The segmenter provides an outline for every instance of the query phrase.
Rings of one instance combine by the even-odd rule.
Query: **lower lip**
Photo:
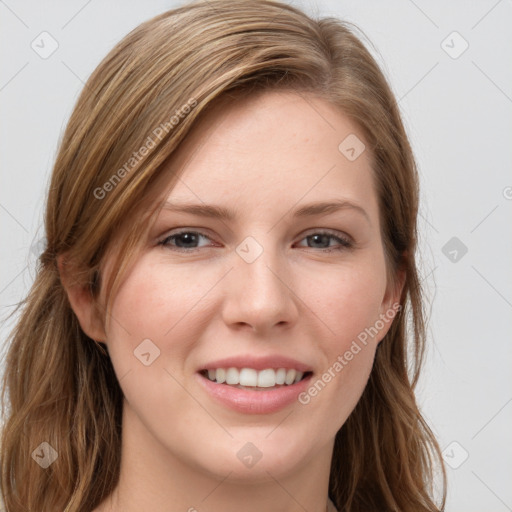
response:
[[[280,410],[296,401],[299,394],[305,390],[309,384],[312,374],[310,374],[299,382],[266,391],[254,391],[237,388],[229,385],[216,383],[197,372],[200,383],[213,398],[225,406],[235,411],[247,414],[269,414]]]

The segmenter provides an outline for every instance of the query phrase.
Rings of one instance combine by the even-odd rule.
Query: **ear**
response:
[[[60,278],[69,300],[71,306],[77,318],[82,329],[87,336],[96,341],[104,341],[106,337],[102,320],[96,302],[87,286],[79,285],[74,281],[70,266],[63,255],[57,256],[57,262]]]
[[[380,319],[384,324],[383,328],[379,330],[379,333],[377,339],[377,343],[380,343],[389,330],[394,320],[394,318],[403,307],[400,303],[401,298],[404,286],[405,285],[406,273],[405,269],[399,269],[396,273],[394,282],[389,282],[388,286],[381,305],[380,312]]]

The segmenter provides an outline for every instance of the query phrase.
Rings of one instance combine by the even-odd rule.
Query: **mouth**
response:
[[[211,399],[225,407],[242,414],[271,414],[297,403],[298,396],[309,386],[313,373],[305,364],[299,362],[290,364],[290,360],[281,362],[287,366],[272,367],[272,362],[264,364],[261,359],[253,363],[259,368],[243,367],[237,367],[234,361],[222,366],[218,363],[212,363],[210,368],[203,368],[196,372],[197,377],[202,388]]]
[[[291,368],[269,368],[261,370],[257,370],[253,368],[242,368],[231,367],[227,368],[221,368],[203,369],[198,372],[201,376],[217,384],[234,388],[256,391],[269,391],[293,385],[310,378],[313,372],[309,371],[304,372]]]

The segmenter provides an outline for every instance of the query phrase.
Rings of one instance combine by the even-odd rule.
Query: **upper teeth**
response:
[[[225,383],[231,385],[235,385],[265,387],[271,387],[284,384],[290,385],[301,380],[304,374],[303,372],[292,369],[280,368],[276,370],[271,368],[258,371],[251,368],[243,368],[239,369],[234,367],[226,368],[208,369],[208,378],[219,383]]]

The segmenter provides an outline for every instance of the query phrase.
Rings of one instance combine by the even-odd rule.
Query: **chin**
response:
[[[283,445],[283,439],[265,439],[269,434],[268,426],[262,436],[254,436],[254,428],[247,430],[247,440],[242,440],[242,435],[224,445],[216,444],[214,450],[209,450],[208,457],[198,461],[205,471],[217,477],[227,478],[228,473],[230,482],[247,483],[259,483],[275,480],[271,477],[277,478],[293,472],[294,468],[303,467],[306,462],[307,454],[295,446],[299,443],[289,443],[289,445]],[[242,434],[239,430],[236,434]]]

